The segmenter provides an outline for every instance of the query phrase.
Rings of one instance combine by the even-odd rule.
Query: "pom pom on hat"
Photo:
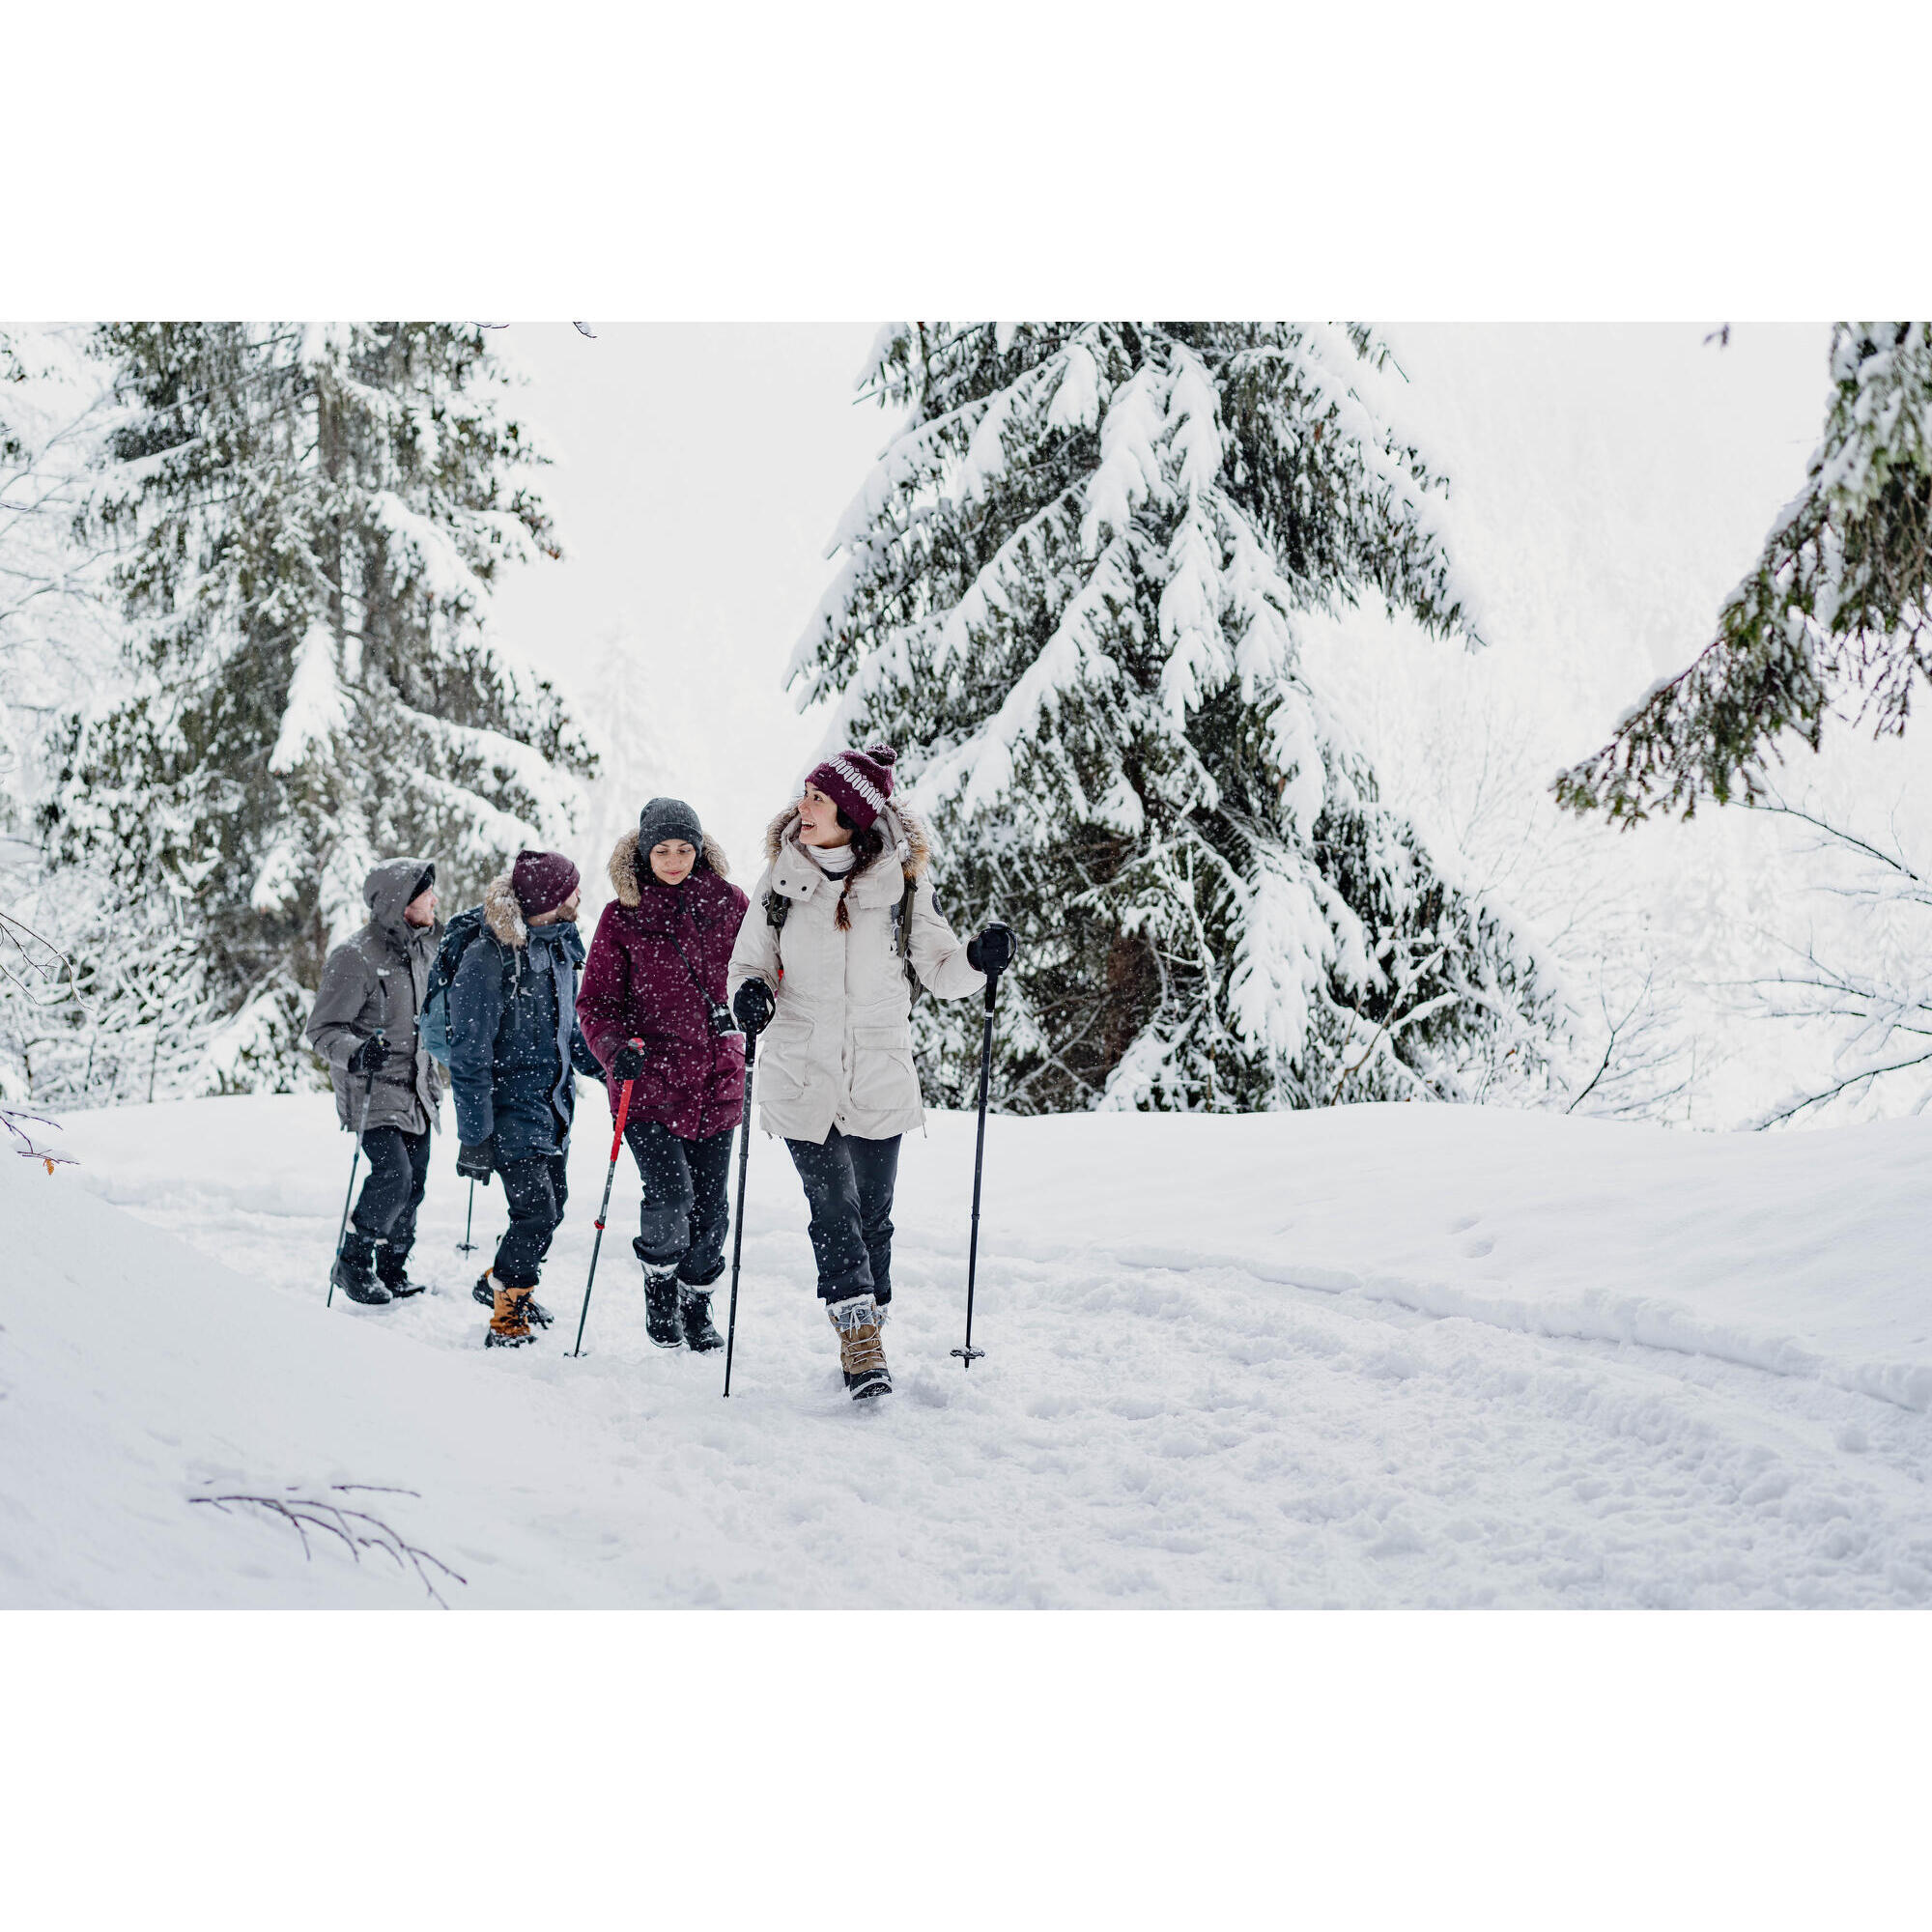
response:
[[[893,747],[881,744],[861,751],[847,748],[817,766],[808,775],[806,782],[832,798],[848,820],[857,828],[870,827],[891,796],[896,754]]]

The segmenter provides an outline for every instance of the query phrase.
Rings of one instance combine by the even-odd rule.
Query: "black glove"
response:
[[[611,1064],[610,1077],[619,1082],[634,1081],[640,1077],[647,1064],[647,1056],[641,1045],[636,1042],[628,1042],[617,1050]]]
[[[356,1074],[369,1074],[379,1070],[389,1056],[389,1050],[382,1038],[372,1037],[362,1043],[347,1062],[348,1071]]]
[[[495,1145],[494,1137],[478,1144],[464,1144],[460,1146],[456,1166],[458,1176],[487,1183],[496,1166]]]
[[[747,1036],[756,1037],[769,1023],[776,1009],[771,991],[760,979],[749,979],[741,985],[733,1001],[732,1013]]]
[[[1010,927],[995,922],[969,943],[966,950],[969,965],[990,976],[999,974],[1009,967],[1015,955],[1015,939]]]

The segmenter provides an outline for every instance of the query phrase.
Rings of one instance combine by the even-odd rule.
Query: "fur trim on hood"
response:
[[[622,905],[633,909],[640,903],[639,832],[633,830],[618,840],[611,856],[608,870],[614,895]],[[697,865],[707,867],[721,879],[729,880],[729,867],[722,847],[711,834],[707,832],[702,835],[702,844]],[[647,857],[643,866],[649,869]]]
[[[511,872],[505,871],[490,882],[483,902],[487,927],[499,942],[514,949],[526,946],[528,939],[528,929],[513,888]]]
[[[888,853],[895,849],[902,875],[911,882],[923,877],[930,862],[929,841],[922,820],[908,808],[892,801],[885,806],[875,822],[886,836]],[[766,837],[767,864],[776,864],[782,847],[793,839],[800,816],[796,803],[784,807],[769,824]]]

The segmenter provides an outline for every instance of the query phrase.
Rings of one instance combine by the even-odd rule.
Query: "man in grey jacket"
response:
[[[329,952],[305,1035],[310,1044],[329,1065],[339,1122],[352,1132],[367,1118],[361,1144],[370,1167],[331,1276],[335,1286],[354,1301],[377,1306],[422,1291],[409,1280],[406,1265],[427,1179],[431,1131],[436,1123],[444,1081],[440,1067],[420,1045],[416,1024],[440,940],[434,863],[422,858],[398,858],[376,866],[364,883],[369,923]]]

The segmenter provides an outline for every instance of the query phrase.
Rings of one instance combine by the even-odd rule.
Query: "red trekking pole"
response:
[[[590,1298],[616,1166],[622,1145],[633,1083],[628,1079],[622,1085],[606,1184],[598,1216],[595,1222],[596,1236],[573,1357],[581,1355],[581,1345]],[[640,1047],[642,1041],[634,1039],[628,1044]]]

